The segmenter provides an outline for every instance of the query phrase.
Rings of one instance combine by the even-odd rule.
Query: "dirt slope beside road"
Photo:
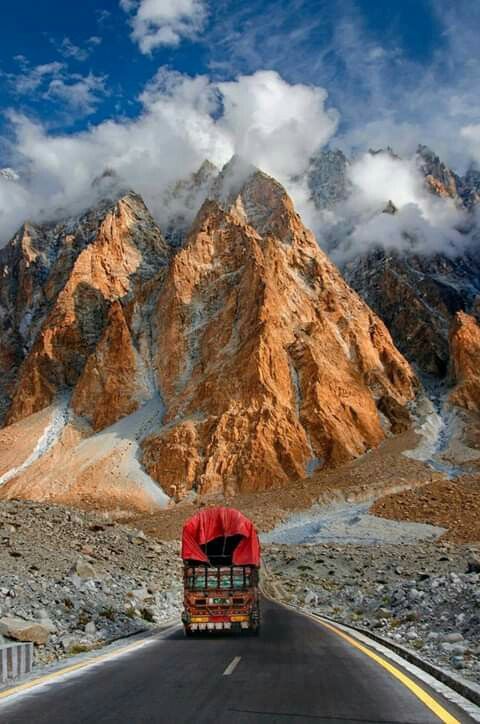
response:
[[[402,452],[415,446],[417,438],[413,431],[385,440],[381,446],[358,459],[337,469],[318,473],[307,479],[285,488],[237,495],[233,498],[225,498],[221,494],[202,497],[201,505],[231,504],[250,518],[261,532],[270,530],[288,517],[292,512],[308,510],[316,503],[325,504],[343,500],[362,501],[383,495],[388,491],[428,484],[442,475],[435,472],[425,463],[405,457]],[[186,500],[172,508],[150,515],[133,518],[134,525],[153,537],[161,539],[178,539],[185,519],[198,510],[198,502]]]
[[[381,498],[374,503],[370,510],[372,514],[390,519],[426,523],[449,529],[442,539],[458,543],[480,542],[480,478],[476,476],[464,476],[454,481],[448,480],[437,480],[427,486],[394,494]]]

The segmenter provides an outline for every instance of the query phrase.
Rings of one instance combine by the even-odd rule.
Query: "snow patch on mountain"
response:
[[[50,450],[58,441],[63,430],[67,424],[69,419],[69,396],[66,395],[53,406],[52,415],[50,421],[29,457],[20,465],[9,470],[4,475],[0,477],[0,487],[17,476],[25,472],[34,462],[38,460]]]

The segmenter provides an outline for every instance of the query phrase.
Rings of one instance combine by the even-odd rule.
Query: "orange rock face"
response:
[[[6,423],[29,423],[27,417],[51,404],[56,433],[44,435],[42,450],[0,489],[1,497],[24,497],[105,508],[112,506],[148,510],[166,504],[164,492],[178,501],[193,489],[201,494],[269,489],[306,477],[319,467],[339,465],[378,445],[389,432],[397,432],[408,424],[407,404],[415,395],[417,381],[409,365],[396,349],[384,324],[348,286],[301,221],[284,189],[269,176],[233,162],[225,168],[196,219],[184,245],[173,255],[140,198],[132,194],[61,229],[37,230],[40,242],[24,230],[22,243],[32,257],[19,292],[8,276],[8,295],[0,281],[0,302],[17,311],[27,329],[10,336],[15,354],[25,355],[16,377]],[[71,395],[68,425],[55,411],[55,401],[66,389]],[[81,434],[70,435],[72,411]],[[9,253],[18,253],[18,238]],[[8,365],[9,351],[1,358]]]
[[[72,407],[76,413],[88,419],[96,432],[138,409],[141,403],[149,399],[152,393],[147,384],[144,364],[139,353],[135,348],[132,338],[121,304],[116,300],[110,308],[107,325],[94,351],[90,356],[76,385],[72,399]]]
[[[143,465],[168,493],[180,496],[190,488],[204,493],[223,490],[230,493],[274,487],[305,476],[317,465],[337,465],[379,444],[384,436],[378,408],[391,409],[390,399],[402,406],[414,397],[415,377],[407,363],[396,349],[384,325],[345,283],[335,267],[320,250],[312,234],[305,229],[282,187],[264,174],[256,173],[229,203],[206,202],[184,247],[172,261],[157,307],[156,363],[158,384],[166,404],[165,427],[144,442]]]
[[[107,211],[94,231],[94,238],[78,255],[73,264],[68,279],[56,298],[30,351],[21,368],[6,422],[11,424],[51,404],[59,390],[72,387],[77,383],[90,356],[95,350],[109,317],[109,306],[116,300],[127,298],[137,285],[145,255],[156,255],[158,263],[167,257],[166,246],[153,220],[149,228],[143,228],[149,216],[143,202],[133,194],[129,194]],[[55,279],[51,278],[45,288],[53,293],[56,286]],[[99,421],[101,415],[93,411],[92,416]],[[133,410],[127,405],[124,415]],[[82,383],[83,390],[87,383],[85,378]],[[116,333],[111,330],[112,340]],[[133,355],[131,348],[127,353]],[[126,365],[132,365],[131,359]]]
[[[471,411],[480,412],[480,327],[474,317],[462,312],[458,312],[455,317],[450,334],[450,343],[452,372],[456,385],[450,396],[450,402]]]

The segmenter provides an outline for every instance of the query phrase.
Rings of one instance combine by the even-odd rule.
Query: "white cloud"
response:
[[[120,0],[120,6],[126,13],[131,13],[132,39],[137,42],[142,53],[147,54],[151,53],[155,48],[163,46],[177,46],[183,38],[193,38],[203,29],[207,14],[206,6],[203,0],[138,0]]]
[[[291,85],[271,71],[240,77],[234,82],[216,84],[203,75],[193,78],[162,70],[142,93],[143,112],[134,120],[109,120],[76,134],[53,134],[19,114],[9,115],[17,137],[11,148],[9,163],[20,171],[24,181],[13,189],[0,184],[0,207],[6,210],[0,221],[0,236],[4,242],[25,218],[44,219],[58,215],[60,208],[75,212],[94,202],[96,196],[91,182],[107,168],[113,169],[127,186],[140,192],[157,218],[162,222],[164,212],[161,194],[168,185],[197,169],[205,158],[221,166],[236,152],[241,152],[250,161],[283,180],[300,171],[319,142],[325,142],[335,130],[336,114],[325,109],[325,93],[322,89],[301,85]]]
[[[22,95],[34,92],[42,85],[46,79],[57,76],[64,71],[64,64],[59,62],[54,62],[46,64],[42,64],[31,68],[26,60],[23,56],[19,60],[22,68],[22,72],[15,74],[9,74],[7,77],[16,94]]]
[[[57,77],[51,80],[43,97],[50,100],[57,100],[61,101],[70,109],[74,112],[81,115],[88,115],[94,112],[102,97],[108,93],[105,84],[106,76],[97,76],[90,73],[86,76],[82,76],[78,74],[73,74],[66,80],[62,77]]]
[[[476,124],[472,124],[462,127],[460,131],[460,135],[465,141],[468,147],[472,157],[479,165],[480,163],[480,123]]]
[[[284,181],[304,171],[314,150],[326,143],[335,133],[338,121],[338,112],[324,108],[328,93],[322,88],[300,84],[289,84],[273,71],[260,71],[250,76],[240,76],[236,81],[219,83],[218,87],[223,96],[224,112],[219,124],[234,138],[236,152],[269,173]]]
[[[16,183],[0,177],[0,237],[4,242],[26,217],[41,220],[79,211],[95,202],[97,193],[91,182],[107,168],[112,169],[124,185],[139,191],[162,226],[167,220],[162,194],[168,186],[197,169],[206,157],[220,167],[236,152],[286,185],[305,221],[314,229],[321,244],[332,237],[336,244],[330,250],[337,261],[342,262],[377,245],[391,248],[456,253],[468,243],[469,237],[458,230],[465,226],[465,215],[449,200],[436,198],[427,191],[413,155],[401,160],[386,153],[360,155],[348,168],[354,191],[349,201],[327,215],[314,212],[303,182],[294,179],[303,178],[312,153],[333,138],[339,121],[338,113],[327,106],[327,95],[324,89],[303,84],[290,84],[274,71],[261,71],[226,82],[214,82],[206,76],[189,77],[162,68],[141,94],[142,111],[136,119],[108,120],[77,134],[56,134],[18,114],[10,116],[16,135],[8,163],[19,171],[22,180]],[[88,107],[90,93],[103,93],[103,80],[81,76],[63,84],[50,82],[46,91],[69,102]],[[467,142],[480,144],[479,127],[473,126],[462,131]],[[380,213],[390,199],[399,211],[394,215]]]
[[[365,153],[350,166],[350,179],[356,189],[356,196],[362,206],[377,209],[390,199],[397,208],[413,203],[422,198],[422,179],[413,160],[403,160],[395,157],[388,153]]]
[[[97,76],[91,73],[85,76],[77,73],[69,73],[65,63],[55,62],[30,67],[29,61],[23,56],[18,56],[17,60],[21,69],[18,74],[11,73],[6,76],[15,94],[19,96],[28,96],[30,100],[42,99],[62,103],[62,109],[80,116],[88,115],[94,111],[103,97],[109,93],[106,87],[106,76]]]
[[[388,250],[409,251],[422,254],[439,253],[454,256],[462,253],[470,245],[469,221],[465,211],[456,207],[452,199],[438,197],[427,191],[424,178],[419,169],[415,157],[401,159],[386,153],[366,153],[357,158],[349,167],[349,178],[352,184],[352,195],[329,215],[316,214],[314,223],[319,239],[326,238],[332,257],[341,265],[375,248],[381,247]],[[393,202],[396,213],[382,213],[389,201]]]
[[[54,38],[50,38],[50,41],[54,46],[60,55],[66,59],[70,59],[79,62],[84,62],[89,58],[95,48],[102,42],[102,37],[94,35],[88,38],[84,47],[79,46],[72,42],[70,38],[66,36],[59,42]]]

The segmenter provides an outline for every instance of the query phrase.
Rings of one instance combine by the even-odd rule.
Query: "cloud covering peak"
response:
[[[21,180],[13,184],[0,176],[0,235],[4,243],[25,219],[42,220],[81,210],[95,201],[96,190],[92,183],[106,168],[113,170],[125,185],[141,193],[157,218],[162,222],[162,193],[168,186],[197,169],[206,157],[221,167],[235,152],[284,183],[307,168],[312,153],[331,138],[337,128],[338,114],[326,106],[327,94],[324,89],[304,84],[289,84],[275,71],[262,71],[227,82],[214,82],[206,76],[192,77],[162,68],[141,94],[142,112],[134,119],[107,120],[78,133],[52,134],[45,126],[17,113],[9,113],[14,136],[9,145],[8,164],[19,172]]]

